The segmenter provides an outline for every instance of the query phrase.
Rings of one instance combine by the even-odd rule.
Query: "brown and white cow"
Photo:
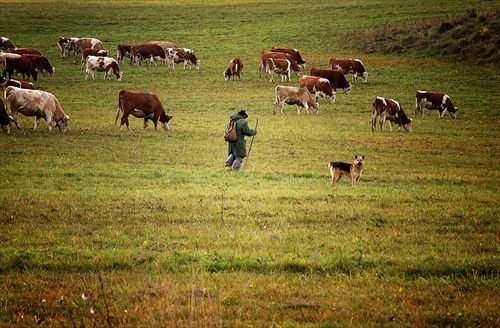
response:
[[[5,60],[5,66],[2,77],[6,79],[7,73],[10,80],[15,72],[22,75],[24,79],[28,79],[33,76],[33,80],[36,81],[38,73],[36,69],[34,69],[32,64],[30,60],[24,56],[19,56],[21,57],[7,58]]]
[[[114,74],[119,82],[122,80],[123,72],[120,71],[118,63],[114,58],[108,57],[88,56],[86,63],[86,74],[85,79],[87,79],[89,75],[93,78],[91,79],[94,80],[94,71],[101,72],[105,72],[104,79],[110,79],[112,74]]]
[[[78,62],[78,55],[83,52],[83,49],[90,48],[101,49],[105,49],[102,43],[99,39],[91,38],[73,38],[75,39],[71,39],[70,46],[70,50],[74,50],[74,55],[73,55],[75,63]]]
[[[439,93],[429,92],[418,90],[416,94],[416,103],[415,116],[420,112],[422,118],[424,117],[424,113],[425,109],[433,110],[437,108],[438,112],[439,118],[443,118],[446,113],[449,113],[450,117],[454,119],[457,117],[458,108],[454,106],[450,98],[447,94]]]
[[[2,72],[4,71],[5,67],[6,58],[17,58],[21,57],[21,55],[10,53],[0,53],[0,67]]]
[[[85,65],[86,60],[88,56],[94,56],[103,57],[107,57],[109,53],[109,51],[104,49],[87,48],[82,51],[82,59],[81,64],[83,68]]]
[[[273,115],[276,114],[276,108],[280,107],[281,114],[283,114],[283,108],[285,104],[290,105],[296,105],[297,114],[300,114],[300,108],[303,107],[309,115],[309,110],[311,110],[314,114],[318,115],[318,103],[315,102],[307,89],[288,86],[278,85],[275,89],[275,100],[273,110]]]
[[[151,41],[148,43],[153,44],[155,44],[160,46],[164,51],[166,53],[168,48],[178,48],[178,47],[175,43],[167,41]]]
[[[5,80],[3,77],[0,77],[0,87],[4,90],[9,86],[13,86],[15,87],[34,90],[35,88],[33,84],[33,83],[25,81],[20,81],[12,79]]]
[[[32,64],[32,68],[36,70],[41,73],[44,71],[48,72],[51,76],[54,76],[55,72],[55,68],[52,66],[47,57],[46,57],[42,55],[23,55],[23,57],[27,58],[31,63]]]
[[[71,38],[62,37],[58,37],[57,41],[57,45],[59,53],[59,57],[63,58],[65,55],[66,50],[68,50],[68,56],[69,54],[69,49],[71,42]]]
[[[130,58],[131,54],[131,48],[132,44],[119,44],[117,47],[117,60],[122,64],[124,64],[124,59],[127,58],[125,57]]]
[[[15,47],[9,39],[5,37],[0,37],[0,49],[7,51],[10,48],[15,48]]]
[[[149,59],[149,67],[154,63],[156,66],[156,61],[159,57],[165,64],[166,60],[166,55],[164,50],[159,45],[155,44],[151,44],[132,44],[131,49],[130,64],[132,65],[141,64],[143,59]]]
[[[328,79],[317,76],[312,76],[304,75],[299,78],[299,87],[306,88],[311,94],[315,94],[315,101],[318,102],[319,96],[323,97],[326,102],[335,103],[336,97],[336,92],[332,88]]]
[[[269,58],[276,59],[287,59],[290,61],[291,65],[291,71],[292,71],[298,76],[300,76],[300,68],[299,66],[292,56],[286,53],[280,52],[274,52],[262,51],[260,55],[259,73],[261,78],[263,72],[266,72],[266,65],[267,61]],[[267,78],[267,73],[266,76]]]
[[[49,131],[52,131],[52,121],[59,128],[61,132],[66,132],[68,127],[70,118],[64,112],[55,96],[50,93],[38,90],[23,89],[10,86],[4,90],[6,109],[10,111],[10,118],[15,124],[18,129],[20,129],[18,122],[18,112],[26,116],[34,116],[35,118],[34,129],[36,129],[41,118],[45,119],[48,125]]]
[[[22,55],[42,55],[42,54],[38,49],[30,48],[10,48],[7,50],[10,54],[11,53]]]
[[[292,57],[296,62],[303,70],[306,66],[306,62],[302,57],[300,53],[297,49],[292,48],[288,48],[272,47],[270,51],[273,52],[277,52],[286,53],[292,56]]]
[[[345,74],[352,74],[353,79],[353,83],[358,83],[357,77],[359,76],[361,77],[363,83],[367,83],[369,74],[365,69],[363,64],[361,60],[349,58],[350,59],[330,58],[329,65],[330,69],[340,71]]]
[[[235,78],[236,77],[238,81],[239,79],[240,81],[240,76],[243,69],[243,63],[240,58],[236,57],[234,57],[230,62],[228,67],[226,70],[223,74],[225,81],[228,81],[232,76],[233,82]]]
[[[3,101],[0,97],[0,126],[3,132],[7,134],[10,134],[11,124],[11,120],[5,108],[5,106]]]
[[[319,76],[325,78],[329,80],[333,90],[336,91],[336,88],[343,89],[345,94],[349,94],[351,92],[352,86],[347,80],[342,72],[337,71],[329,69],[321,69],[313,68],[309,71],[311,76]]]
[[[201,61],[197,59],[196,55],[195,55],[194,51],[188,48],[168,48],[166,53],[167,57],[167,63],[168,67],[174,69],[174,64],[183,63],[183,68],[186,69],[186,65],[190,65],[190,70],[194,65],[196,70],[199,70]]]
[[[281,77],[281,82],[287,81],[291,81],[291,63],[289,59],[278,59],[268,58],[266,62],[266,73],[270,78],[270,83],[274,82],[273,74],[276,73]]]
[[[169,131],[169,123],[173,116],[166,113],[157,95],[144,92],[134,92],[125,90],[121,90],[119,94],[117,114],[115,120],[115,125],[117,121],[121,111],[122,115],[120,129],[121,130],[125,124],[130,131],[128,116],[131,115],[135,117],[144,119],[143,129],[147,129],[147,121],[152,120],[154,124],[155,130],[157,130],[158,121],[164,130]]]
[[[397,101],[393,99],[389,99],[381,97],[376,97],[372,105],[372,132],[375,130],[377,117],[379,117],[380,129],[382,132],[386,119],[389,120],[390,128],[391,133],[392,131],[392,122],[397,123],[399,132],[403,128],[408,132],[412,132],[412,119],[407,116],[402,107]]]

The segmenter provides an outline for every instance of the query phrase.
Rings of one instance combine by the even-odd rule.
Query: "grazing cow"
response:
[[[107,57],[108,55],[108,50],[103,49],[87,48],[82,51],[82,60],[81,64],[84,68],[87,57],[90,56]]]
[[[226,70],[223,74],[225,81],[228,81],[231,77],[232,76],[234,82],[234,80],[235,76],[239,81],[240,79],[240,75],[243,68],[243,63],[240,58],[236,57],[234,57],[230,62],[228,67]]]
[[[31,62],[33,70],[36,70],[41,73],[44,71],[48,72],[51,76],[54,76],[55,70],[55,69],[50,63],[47,57],[40,55],[24,55],[22,56],[26,58]]]
[[[392,122],[398,124],[398,132],[403,128],[408,132],[412,132],[412,119],[407,116],[404,111],[402,107],[398,102],[393,99],[389,99],[380,97],[376,97],[372,105],[372,133],[375,129],[377,116],[379,117],[380,123],[380,128],[382,132],[386,118],[389,120],[390,128],[391,133],[392,131]]]
[[[310,75],[323,77],[329,80],[332,87],[335,92],[337,88],[343,89],[345,94],[350,94],[352,86],[347,80],[342,72],[337,71],[329,69],[322,69],[312,68],[310,71]]]
[[[57,46],[59,51],[59,55],[61,58],[65,57],[65,51],[69,49],[71,42],[71,38],[62,37],[58,37],[57,42]],[[69,56],[69,51],[68,54]]]
[[[199,70],[201,61],[197,59],[196,55],[194,54],[193,50],[186,48],[168,48],[166,53],[167,57],[167,63],[168,67],[174,69],[174,64],[183,63],[185,69],[186,69],[186,65],[190,65],[190,70],[194,65],[196,70]]]
[[[59,128],[61,132],[66,132],[67,130],[70,118],[64,112],[55,96],[50,93],[38,90],[23,89],[10,86],[4,90],[6,108],[10,111],[10,118],[15,124],[18,129],[20,129],[17,118],[19,113],[20,113],[26,116],[35,116],[34,130],[36,129],[41,118],[44,118],[47,122],[49,131],[52,131],[52,121]]]
[[[120,82],[124,73],[120,71],[118,63],[114,58],[108,57],[88,56],[86,63],[86,74],[85,79],[87,79],[89,75],[93,78],[91,79],[94,80],[94,71],[101,72],[105,72],[104,79],[110,79],[113,73]]]
[[[353,79],[353,83],[358,83],[357,77],[361,76],[363,83],[367,83],[369,74],[366,72],[363,64],[361,60],[357,59],[353,59],[351,58],[347,59],[331,58],[329,64],[330,69],[340,71],[345,74],[352,74]]]
[[[11,121],[9,116],[5,108],[3,100],[0,97],[0,126],[3,132],[7,134],[10,134],[11,125]]]
[[[34,69],[32,64],[30,60],[25,56],[21,56],[16,58],[5,58],[5,68],[3,72],[3,78],[6,78],[7,72],[10,80],[12,77],[12,73],[16,72],[23,75],[23,79],[28,79],[32,76],[34,81],[38,80],[37,79],[38,72]]]
[[[259,69],[260,77],[262,77],[262,72],[265,72],[266,68],[266,65],[268,58],[279,59],[287,59],[290,61],[291,65],[291,71],[293,71],[298,77],[300,74],[300,68],[299,66],[292,56],[286,53],[278,52],[274,52],[262,51],[260,57],[261,55],[261,60],[259,65]]]
[[[166,59],[166,55],[164,50],[160,46],[156,44],[135,44],[131,46],[130,65],[137,64],[141,64],[142,60],[149,58],[149,67],[153,62],[156,66],[156,59],[161,58],[165,64]]]
[[[75,38],[71,40],[70,45],[70,50],[74,50],[74,54],[73,56],[76,64],[78,56],[82,51],[83,53],[83,49],[90,48],[100,49],[104,49],[104,47],[101,41],[97,39],[93,38]]]
[[[131,44],[119,44],[117,47],[117,60],[122,64],[124,64],[124,61],[125,57],[130,58],[131,56]]]
[[[163,49],[165,53],[167,53],[167,49],[170,48],[178,48],[178,47],[175,43],[166,41],[151,41],[148,43],[158,45]]]
[[[328,79],[316,76],[302,75],[299,80],[299,87],[306,88],[311,94],[315,93],[315,101],[318,102],[319,96],[323,97],[326,102],[335,103],[336,97],[336,92],[332,88]]]
[[[35,88],[33,84],[33,83],[25,81],[20,81],[12,79],[5,80],[3,77],[0,77],[0,87],[4,90],[9,86],[13,86],[15,87],[34,90]]]
[[[144,118],[143,130],[147,128],[147,121],[152,120],[154,124],[155,130],[157,130],[157,125],[159,121],[165,131],[169,131],[169,123],[173,116],[166,113],[157,95],[144,92],[133,92],[124,90],[120,90],[119,94],[117,114],[115,120],[115,125],[119,117],[121,111],[122,113],[121,123],[120,126],[120,131],[124,125],[130,130],[128,118],[130,114],[138,118]]]
[[[32,48],[10,48],[7,50],[10,54],[11,53],[22,55],[42,55],[42,54],[39,50]]]
[[[300,53],[297,49],[290,48],[286,48],[272,47],[270,51],[273,52],[277,52],[286,53],[292,56],[292,57],[296,62],[303,70],[306,66],[306,62],[302,57]]]
[[[0,49],[7,51],[10,48],[15,48],[15,47],[9,39],[5,37],[0,37]]]
[[[305,88],[301,88],[278,85],[275,90],[275,100],[273,110],[273,115],[276,114],[276,109],[279,105],[280,109],[282,115],[283,111],[284,104],[293,105],[297,105],[297,114],[300,114],[300,107],[306,108],[305,109],[308,114],[311,109],[313,113],[317,115],[318,113],[318,103],[314,102],[314,101],[309,92]]]
[[[420,112],[422,119],[424,116],[424,110],[427,109],[432,110],[437,108],[438,112],[439,118],[442,118],[448,112],[451,118],[456,119],[457,115],[458,108],[454,106],[450,98],[447,94],[439,93],[429,92],[418,90],[416,94],[416,103],[415,116]]]
[[[287,81],[291,81],[291,64],[290,60],[286,59],[278,59],[268,58],[266,62],[266,73],[270,78],[270,83],[274,82],[273,74],[276,73],[281,77],[281,82]]]

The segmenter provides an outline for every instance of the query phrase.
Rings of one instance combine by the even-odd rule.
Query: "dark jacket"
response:
[[[234,114],[230,116],[230,120],[237,120],[236,125],[238,140],[235,142],[228,142],[228,154],[233,154],[238,157],[246,157],[247,154],[245,136],[251,136],[256,135],[257,131],[249,128],[247,121],[239,114]]]

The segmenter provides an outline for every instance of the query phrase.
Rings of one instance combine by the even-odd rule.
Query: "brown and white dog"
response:
[[[328,165],[332,179],[332,183],[334,183],[338,180],[344,175],[351,178],[351,186],[357,186],[360,179],[362,175],[365,163],[365,155],[360,156],[356,155],[354,157],[354,162],[351,164],[343,162],[332,162],[328,163]]]

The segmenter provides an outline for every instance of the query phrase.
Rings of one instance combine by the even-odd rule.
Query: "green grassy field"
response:
[[[34,47],[42,51],[56,68],[55,76],[42,75],[34,85],[55,95],[71,119],[68,133],[48,132],[44,120],[34,132],[32,118],[20,116],[21,129],[0,137],[1,183],[0,187],[0,326],[36,326],[35,317],[43,316],[42,325],[68,327],[377,327],[386,326],[409,327],[441,326],[460,327],[492,327],[500,325],[499,174],[499,66],[478,66],[428,58],[402,57],[352,52],[343,45],[339,36],[346,31],[413,24],[423,19],[451,18],[463,14],[468,7],[488,11],[499,7],[500,1],[442,1],[438,7],[432,1],[303,1],[299,3],[227,0],[213,3],[198,1],[90,1],[80,3],[71,1],[0,2],[2,6],[2,34],[19,47]],[[297,114],[294,107],[286,106],[284,115],[272,115],[275,84],[258,76],[259,53],[273,46],[296,47],[308,62],[305,74],[313,67],[327,68],[331,56],[359,57],[370,74],[368,84],[355,84],[350,95],[338,92],[335,105],[320,99],[319,115]],[[99,72],[95,81],[84,80],[85,71],[70,58],[59,58],[55,40],[60,37],[98,37],[114,57],[117,44],[166,40],[194,50],[201,61],[201,70],[122,65],[123,81],[103,81]],[[172,118],[170,131],[141,130],[142,120],[131,118],[131,132],[114,125],[120,89],[157,93]],[[221,137],[229,115],[243,108],[247,111],[251,128],[260,119],[250,158],[241,172],[229,172],[224,168],[227,146]],[[371,104],[376,96],[397,99],[413,121],[413,133],[371,130]],[[437,111],[427,111],[425,118],[414,117],[415,92],[420,89],[448,93],[459,110],[457,119],[438,119]],[[331,186],[327,163],[332,160],[351,161],[356,153],[366,155],[366,169],[358,187],[352,187],[346,178]],[[241,81],[225,82],[221,74],[235,55],[245,62]],[[298,77],[294,77],[286,85],[298,85]]]

